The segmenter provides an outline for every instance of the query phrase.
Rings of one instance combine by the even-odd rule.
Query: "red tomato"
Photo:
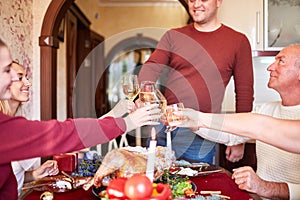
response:
[[[169,185],[167,184],[158,183],[156,186],[156,188],[157,194],[156,194],[146,200],[167,200],[172,199],[172,191]]]
[[[158,183],[156,187],[157,192],[160,193],[164,190],[165,185],[161,183]]]
[[[121,200],[126,199],[127,199],[127,197],[124,192],[125,184],[127,180],[126,178],[118,178],[110,181],[109,184],[106,189],[107,194],[109,199],[113,199],[116,198]]]
[[[143,199],[149,197],[151,197],[153,189],[152,183],[147,176],[141,174],[137,174],[135,175],[134,175],[127,180],[125,184],[125,190],[124,190],[127,197],[134,199]]]

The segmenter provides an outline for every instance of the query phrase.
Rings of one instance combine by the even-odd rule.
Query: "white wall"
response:
[[[47,9],[51,1],[52,0],[33,0],[33,7],[32,11],[33,15],[33,20],[32,41],[33,50],[32,67],[33,71],[32,88],[33,92],[34,90],[32,97],[33,101],[32,112],[32,119],[40,119],[40,84],[46,84],[40,82],[40,49],[38,41],[38,39],[41,33],[41,29],[44,17]]]
[[[269,72],[267,71],[267,67],[275,60],[274,57],[269,57],[266,56],[262,57],[253,57],[254,77],[254,106],[259,105],[266,102],[275,101],[280,101],[280,97],[278,93],[274,90],[267,87],[268,79],[269,81]],[[223,103],[223,112],[235,112],[235,98],[233,81],[232,79],[227,87]]]

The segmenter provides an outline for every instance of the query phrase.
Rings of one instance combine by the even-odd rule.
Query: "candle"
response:
[[[172,151],[171,136],[171,131],[167,131],[166,134],[166,142],[167,140],[166,144],[167,148],[171,151]]]
[[[154,176],[155,157],[156,149],[156,143],[157,145],[156,136],[156,132],[154,128],[152,128],[151,133],[151,139],[148,150],[148,156],[146,172],[146,176],[153,182]]]

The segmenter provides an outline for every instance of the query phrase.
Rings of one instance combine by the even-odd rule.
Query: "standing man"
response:
[[[225,89],[232,75],[234,79],[236,98],[236,112],[248,112],[252,110],[253,96],[253,77],[251,48],[248,40],[245,35],[234,30],[220,23],[217,18],[217,12],[223,0],[188,0],[189,12],[192,17],[194,22],[186,26],[170,30],[165,33],[154,52],[143,66],[139,74],[140,81],[150,80],[151,81],[156,81],[161,78],[166,80],[164,94],[169,104],[180,102],[184,103],[184,107],[189,107],[204,112],[220,113]],[[194,134],[190,129],[179,128],[172,132],[172,146],[178,159],[184,159],[193,162],[207,162],[212,163],[215,152],[215,143],[204,139]],[[231,147],[227,147],[226,154],[227,159],[233,162],[240,160],[243,156],[244,150],[244,144]],[[161,124],[158,128],[158,145],[166,146],[165,126]],[[166,77],[159,77],[167,69]]]

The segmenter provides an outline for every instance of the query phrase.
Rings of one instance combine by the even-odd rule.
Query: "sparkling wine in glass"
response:
[[[167,147],[171,150],[172,150],[171,141],[171,131],[175,130],[177,127],[177,125],[181,123],[183,119],[181,116],[177,116],[173,113],[181,110],[185,108],[184,107],[183,103],[175,103],[177,104],[172,104],[165,107],[164,113],[161,119],[161,120],[166,126],[166,131],[165,129],[166,137],[167,142],[166,140]]]
[[[180,111],[185,108],[184,107],[183,103],[178,103],[170,105],[167,106],[165,111],[166,115],[166,119],[168,123],[168,126],[172,127],[176,127],[177,125],[182,123],[182,120],[184,120],[182,116],[180,116],[174,115],[174,112]]]
[[[166,99],[160,91],[155,87],[155,83],[151,81],[143,81],[141,84],[141,90],[139,95],[140,101],[147,104],[148,103],[152,104],[153,103],[157,103],[162,110],[163,112],[167,105],[167,101]]]
[[[164,114],[163,123],[167,126],[167,130],[165,131],[171,131],[175,129],[178,124],[182,123],[182,119],[183,120],[181,116],[178,116],[174,115],[174,112],[180,111],[185,108],[184,107],[183,103],[175,103],[177,104],[172,104],[165,107]]]
[[[134,75],[131,74],[123,76],[122,86],[123,88],[123,92],[126,97],[130,100],[132,101],[136,98],[140,91],[140,89],[138,81],[137,75]]]

